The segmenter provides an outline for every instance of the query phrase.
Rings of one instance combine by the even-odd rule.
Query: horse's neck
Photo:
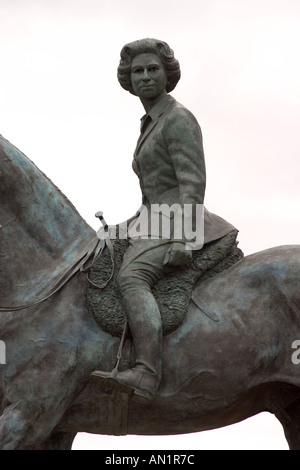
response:
[[[68,200],[55,186],[25,155],[0,136],[0,226],[0,306],[14,299],[14,304],[22,302],[38,293],[42,282],[48,281],[55,271],[57,275],[74,262],[75,258],[82,255],[87,246],[95,235],[94,230],[86,223]]]

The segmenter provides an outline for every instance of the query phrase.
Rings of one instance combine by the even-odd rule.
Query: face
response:
[[[166,92],[167,76],[164,68],[159,58],[156,54],[149,53],[145,53],[137,56],[133,59],[131,67],[131,82],[134,93],[143,100],[153,101],[162,94]]]

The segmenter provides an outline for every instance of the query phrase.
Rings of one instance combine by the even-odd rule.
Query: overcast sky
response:
[[[0,0],[0,133],[26,154],[70,199],[85,219],[97,230],[98,223],[93,214],[102,209],[108,223],[117,223],[131,216],[141,203],[139,184],[131,168],[132,157],[139,131],[139,121],[144,111],[138,99],[123,90],[118,83],[116,73],[121,48],[127,42],[145,37],[154,37],[168,42],[181,64],[182,78],[171,95],[193,112],[202,128],[207,169],[206,207],[229,221],[239,229],[240,247],[246,255],[277,245],[300,243],[299,141],[300,105],[300,1],[295,0],[153,0],[146,4],[138,0]],[[174,438],[109,438],[78,435],[73,448],[148,448],[157,449],[200,448],[287,448],[281,429],[274,418],[263,414],[230,428],[187,436],[179,441]]]

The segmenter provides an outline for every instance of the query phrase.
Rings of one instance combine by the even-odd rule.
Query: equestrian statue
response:
[[[264,411],[272,412],[282,424],[290,449],[300,449],[300,375],[293,348],[300,336],[300,245],[274,247],[245,257],[237,245],[238,230],[224,219],[208,211],[204,204],[206,178],[201,129],[194,115],[170,95],[180,77],[180,66],[172,50],[165,42],[147,38],[124,45],[117,76],[122,87],[139,98],[146,112],[141,121],[141,130],[132,165],[141,185],[142,203],[135,215],[115,226],[107,225],[101,212],[96,213],[103,225],[97,232],[86,223],[68,199],[20,150],[0,135],[0,342],[6,348],[0,364],[0,450],[41,450],[70,449],[77,432],[117,435],[174,435],[218,428],[232,424]]]

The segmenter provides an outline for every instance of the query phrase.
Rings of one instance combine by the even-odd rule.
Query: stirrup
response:
[[[120,343],[118,350],[116,363],[115,366],[111,372],[93,371],[91,374],[92,377],[99,378],[105,378],[106,375],[108,377],[106,378],[111,378],[115,377],[118,372],[120,362],[126,338],[126,336],[128,328],[128,323],[126,320],[124,326]]]

